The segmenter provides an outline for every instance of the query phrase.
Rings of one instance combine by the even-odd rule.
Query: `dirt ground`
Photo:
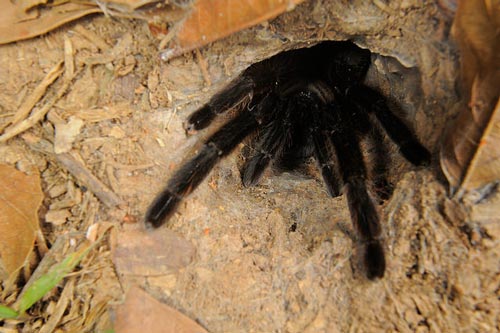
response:
[[[0,145],[0,162],[18,166],[34,165],[39,169],[46,198],[41,212],[42,228],[49,246],[63,234],[82,240],[93,225],[114,227],[111,236],[85,259],[71,278],[75,286],[63,320],[58,323],[56,332],[97,332],[110,327],[115,310],[132,284],[139,285],[156,298],[190,317],[212,332],[500,332],[500,297],[499,192],[479,199],[472,194],[459,201],[450,198],[439,169],[438,152],[442,133],[461,105],[457,93],[457,52],[450,38],[451,18],[443,1],[425,5],[416,0],[385,1],[332,1],[310,0],[276,19],[244,31],[167,63],[160,60],[156,41],[145,22],[97,16],[84,19],[42,37],[0,47],[0,125],[7,121],[50,69],[65,58],[65,42],[72,44],[75,74],[63,96],[52,107],[48,117],[24,133]],[[207,132],[186,138],[182,125],[187,116],[247,66],[283,50],[311,45],[317,41],[351,39],[375,53],[368,80],[402,106],[401,116],[415,129],[422,143],[434,153],[431,167],[416,169],[399,156],[392,143],[386,140],[392,150],[390,179],[396,187],[392,198],[380,206],[388,265],[385,278],[374,282],[367,280],[360,268],[345,198],[329,198],[317,172],[270,174],[255,188],[242,188],[239,171],[243,158],[239,149],[219,164],[205,181],[182,205],[167,227],[192,245],[193,254],[185,264],[154,274],[125,271],[119,266],[115,246],[120,246],[120,232],[141,233],[145,210],[173,172]],[[123,202],[111,209],[64,167],[54,152],[54,125],[78,119],[84,122],[72,145],[72,153]],[[38,332],[46,323],[68,281],[30,311],[31,319],[15,326],[8,332]],[[98,45],[81,34],[82,29],[99,35],[105,45]],[[49,89],[57,92],[65,83],[59,79]]]

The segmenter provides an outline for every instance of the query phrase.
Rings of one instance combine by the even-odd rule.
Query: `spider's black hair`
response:
[[[348,42],[324,42],[312,47],[284,52],[251,66],[188,118],[186,129],[191,132],[207,127],[217,115],[234,108],[238,111],[235,117],[229,121],[207,139],[196,155],[178,169],[151,205],[146,215],[146,224],[157,228],[171,217],[180,201],[197,187],[220,159],[228,154],[243,140],[252,133],[256,133],[256,152],[246,163],[242,171],[242,181],[244,186],[256,185],[270,163],[285,169],[293,169],[312,156],[316,159],[328,192],[333,197],[345,192],[353,222],[364,250],[363,260],[367,277],[371,279],[383,277],[385,269],[384,251],[380,240],[381,230],[378,213],[366,185],[368,174],[360,146],[360,138],[365,136],[372,140],[379,155],[373,171],[375,175],[375,190],[380,199],[388,199],[392,190],[386,179],[386,167],[383,160],[388,155],[380,139],[379,126],[374,126],[373,121],[378,122],[399,149],[403,156],[415,165],[427,164],[430,160],[430,153],[419,142],[407,126],[389,110],[385,98],[377,91],[364,85],[363,81],[370,64],[371,52]]]

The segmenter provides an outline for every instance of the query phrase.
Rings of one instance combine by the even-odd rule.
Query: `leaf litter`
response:
[[[206,183],[182,205],[168,229],[167,238],[154,235],[167,244],[189,244],[186,258],[169,268],[169,255],[162,259],[168,269],[153,271],[146,265],[158,265],[157,258],[141,260],[148,252],[129,252],[147,268],[134,270],[117,264],[114,249],[140,242],[147,234],[140,230],[141,218],[149,202],[197,139],[185,137],[181,121],[248,65],[290,47],[302,47],[320,39],[344,39],[358,35],[360,44],[376,52],[371,79],[406,106],[404,111],[427,147],[437,147],[443,126],[451,119],[458,100],[453,88],[457,71],[455,51],[447,39],[451,21],[435,5],[406,1],[393,3],[354,1],[349,7],[340,2],[308,1],[270,22],[241,32],[184,57],[161,63],[158,57],[159,36],[153,35],[149,25],[136,21],[95,18],[36,40],[4,46],[0,55],[0,86],[9,98],[0,97],[0,125],[7,125],[15,113],[19,91],[28,95],[63,58],[64,70],[30,112],[33,120],[3,143],[0,161],[20,166],[34,163],[40,172],[45,193],[50,193],[42,209],[70,211],[61,223],[41,224],[60,263],[72,242],[80,243],[97,226],[114,226],[109,238],[119,240],[116,248],[103,241],[80,262],[78,270],[27,311],[28,319],[6,321],[10,328],[22,326],[28,331],[60,329],[83,332],[110,330],[116,311],[125,311],[125,318],[132,319],[139,305],[119,310],[129,289],[140,287],[155,299],[176,309],[213,332],[283,331],[288,332],[341,332],[357,329],[361,331],[455,331],[459,329],[490,331],[498,328],[498,221],[495,195],[472,206],[446,198],[446,189],[430,171],[413,170],[393,156],[396,190],[391,200],[382,207],[385,235],[390,256],[388,275],[382,282],[370,283],[359,278],[353,241],[349,237],[349,217],[341,198],[329,200],[318,178],[293,174],[271,177],[255,189],[241,189],[237,165],[241,156],[236,152],[214,170]],[[59,120],[68,123],[73,115],[85,122],[70,144],[72,160],[85,173],[70,171],[54,151],[55,129]],[[118,200],[116,205],[99,195],[99,187],[90,187],[81,174],[89,175]],[[12,304],[18,293],[6,293],[3,304]],[[60,235],[71,234],[70,241],[56,247]],[[127,237],[116,237],[125,230]]]

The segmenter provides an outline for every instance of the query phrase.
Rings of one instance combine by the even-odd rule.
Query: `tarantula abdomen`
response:
[[[333,197],[337,196],[343,191],[347,198],[351,218],[364,252],[363,259],[366,275],[369,279],[380,278],[384,275],[386,264],[381,238],[381,229],[380,219],[367,185],[369,175],[373,175],[376,192],[381,199],[387,199],[392,192],[386,177],[388,171],[384,144],[380,138],[382,128],[397,146],[404,157],[415,165],[427,165],[430,160],[430,154],[403,121],[391,112],[384,97],[380,93],[364,84],[364,79],[370,64],[371,52],[348,42],[323,42],[312,47],[283,52],[249,67],[226,87],[190,116],[186,127],[188,131],[200,130],[210,125],[215,116],[231,110],[235,110],[235,116],[207,139],[197,153],[177,170],[168,182],[166,187],[155,199],[146,214],[146,225],[158,228],[171,217],[180,201],[195,189],[210,172],[220,159],[227,155],[250,134],[254,134],[254,153],[247,161],[242,170],[242,182],[244,186],[252,186],[257,184],[267,168],[272,165],[282,169],[294,169],[311,156],[316,160],[328,193]],[[363,137],[373,142],[378,161],[374,167],[365,164],[360,142]]]

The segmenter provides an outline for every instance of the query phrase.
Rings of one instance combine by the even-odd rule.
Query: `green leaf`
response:
[[[9,307],[4,305],[0,305],[0,318],[3,319],[7,319],[16,318],[19,314],[18,312],[13,309]]]
[[[19,313],[23,313],[52,289],[57,286],[64,277],[69,274],[98,242],[98,241],[91,246],[79,250],[66,256],[66,258],[60,263],[52,267],[52,269],[31,284],[22,295],[20,299],[16,303]]]

